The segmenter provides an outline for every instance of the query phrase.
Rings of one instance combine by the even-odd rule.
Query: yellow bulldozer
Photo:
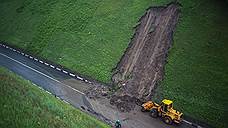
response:
[[[162,101],[161,105],[158,104],[152,101],[149,101],[143,104],[142,103],[142,107],[141,111],[143,112],[148,111],[150,112],[151,117],[155,118],[158,117],[162,117],[163,121],[167,124],[172,124],[174,122],[178,124],[182,121],[182,119],[183,113],[182,113],[178,111],[173,108],[173,101],[165,99],[163,100]]]

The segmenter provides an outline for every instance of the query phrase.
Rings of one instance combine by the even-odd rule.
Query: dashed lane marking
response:
[[[69,73],[69,75],[75,77],[75,75],[71,73]]]
[[[46,77],[52,80],[65,86],[83,95],[84,95],[86,94],[74,88],[72,88],[72,87],[57,80],[39,71],[31,67],[24,64],[19,61],[12,58],[4,54],[0,53],[0,55],[1,55],[13,61],[14,61],[23,66],[30,69],[31,70],[32,70],[37,73]]]
[[[82,80],[84,79],[78,76],[77,77],[78,79]]]
[[[61,71],[61,69],[60,68],[56,68],[56,70]]]
[[[71,75],[69,76],[75,77],[80,80],[82,81],[86,81],[85,82],[90,84],[93,83],[81,77],[77,76],[74,74],[68,72],[59,68],[47,63],[40,60],[31,56],[19,51],[7,46],[3,44],[0,44],[2,46],[10,49],[21,54],[26,57],[29,57],[30,59],[34,59],[34,60],[46,65],[51,67],[51,68],[55,69],[59,71],[61,71],[66,74]]]
[[[69,73],[67,71],[63,70],[62,72],[66,74]]]
[[[55,66],[51,65],[50,66],[51,68],[55,68]]]

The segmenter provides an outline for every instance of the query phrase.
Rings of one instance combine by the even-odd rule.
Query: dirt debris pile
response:
[[[137,98],[128,96],[129,95],[119,96],[114,95],[110,100],[110,104],[112,105],[116,105],[119,111],[120,110],[122,112],[128,112],[134,109],[136,104],[135,103],[137,102]]]
[[[163,79],[164,73],[164,66],[166,62],[167,55],[173,39],[173,35],[178,19],[180,12],[179,4],[172,3],[166,6],[154,7],[149,8],[145,14],[145,15],[141,17],[134,36],[127,49],[119,62],[112,78],[113,82],[121,87],[116,96],[113,96],[111,100],[112,100],[118,105],[120,104],[126,108],[133,107],[127,102],[133,102],[134,98],[138,99],[147,100],[151,98],[153,90],[156,84]],[[122,105],[126,102],[126,106]]]
[[[85,93],[89,98],[94,99],[103,97],[110,98],[111,93],[110,89],[106,86],[99,85],[99,86],[89,88],[89,89],[85,91]]]

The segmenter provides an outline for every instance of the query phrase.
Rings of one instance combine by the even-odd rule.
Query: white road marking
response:
[[[62,101],[66,102],[64,103],[71,104],[65,100]]]
[[[66,74],[69,73],[67,71],[63,70],[62,72]]]
[[[193,125],[193,123],[186,120],[184,120],[182,121],[190,125]],[[204,128],[202,127],[197,124],[196,123],[197,127],[198,128]]]
[[[82,80],[84,79],[78,76],[77,77],[78,79]]]
[[[38,87],[39,89],[43,90],[43,88],[34,84],[32,84]]]
[[[61,69],[59,68],[55,68],[59,71],[61,71]]]
[[[184,122],[191,125],[192,123],[186,120],[183,120],[183,122]]]
[[[49,94],[52,94],[48,91],[45,91]]]
[[[43,63],[46,65],[50,65],[51,68],[55,68],[56,67],[54,66],[49,64],[45,62],[45,63],[43,61],[36,59],[38,58],[33,58],[33,57],[28,55],[24,53],[14,49],[3,44],[0,44],[2,46],[8,48],[21,54],[25,56],[31,58],[29,59],[34,59],[36,61],[40,61],[38,62]],[[87,82],[91,84],[93,82],[91,82],[87,80],[85,80],[82,78],[78,76],[74,75],[76,74],[69,73],[69,75],[75,77],[75,76],[78,78],[76,79],[83,80],[86,82]],[[68,74],[68,72],[64,70],[62,72],[66,74]],[[59,72],[60,71],[62,70],[60,68],[56,68]]]
[[[83,95],[84,95],[86,94],[74,88],[72,88],[72,87],[57,80],[39,71],[31,67],[24,64],[19,61],[12,58],[4,54],[0,53],[0,55],[1,55],[7,58],[20,64],[25,67],[30,69],[37,73],[42,75],[52,80],[65,86]]]
[[[69,73],[69,75],[74,77],[75,75],[71,73]]]

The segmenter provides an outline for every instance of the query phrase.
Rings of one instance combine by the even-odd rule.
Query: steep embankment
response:
[[[155,86],[158,82],[162,80],[164,72],[164,67],[166,60],[167,54],[172,42],[172,38],[175,27],[177,23],[180,11],[178,4],[170,4],[165,7],[164,6],[158,7],[153,7],[149,8],[144,16],[140,18],[139,24],[136,28],[135,34],[130,44],[125,53],[120,61],[114,74],[112,78],[113,82],[118,84],[122,87],[117,95],[127,95],[131,97],[135,97],[139,99],[149,99]]]

